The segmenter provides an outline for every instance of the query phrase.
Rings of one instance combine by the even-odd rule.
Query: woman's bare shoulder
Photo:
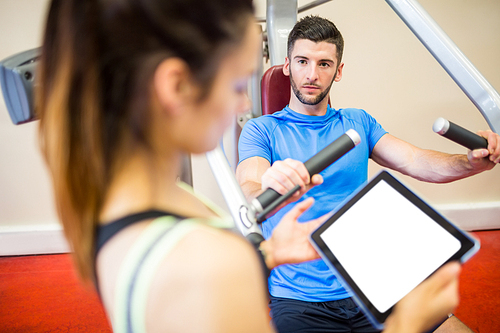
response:
[[[270,330],[269,323],[265,282],[258,258],[253,248],[243,237],[224,231],[204,226],[200,226],[183,238],[162,262],[155,275],[149,292],[146,318],[148,329],[154,331],[170,327],[172,332],[179,331],[185,332],[194,331],[230,331],[247,327],[251,331],[264,332]]]

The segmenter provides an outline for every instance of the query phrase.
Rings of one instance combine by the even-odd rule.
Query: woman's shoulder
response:
[[[258,308],[259,301],[265,305],[264,294],[264,280],[260,265],[254,249],[244,238],[227,231],[213,228],[208,226],[201,225],[187,234],[165,258],[158,267],[151,284],[148,300],[146,319],[148,327],[154,330],[156,325],[173,328],[178,325],[181,331],[198,331],[202,328],[224,325],[227,314],[234,309],[249,306],[243,303],[251,303]],[[162,318],[160,323],[157,318]]]
[[[205,281],[211,278],[219,279],[223,275],[231,274],[243,270],[247,270],[251,267],[253,262],[258,268],[258,259],[254,249],[246,239],[232,232],[215,228],[204,224],[199,223],[190,232],[183,237],[172,250],[168,256],[162,261],[162,265],[159,269],[158,274],[166,274],[165,278],[175,279],[190,280],[194,283],[199,281],[198,277],[204,277]],[[178,274],[173,274],[170,268],[174,268]]]

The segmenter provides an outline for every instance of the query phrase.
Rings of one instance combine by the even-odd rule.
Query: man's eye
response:
[[[321,63],[320,66],[323,67],[328,67],[331,66],[327,63]]]
[[[298,63],[301,64],[306,64],[306,61],[304,60],[298,60]]]

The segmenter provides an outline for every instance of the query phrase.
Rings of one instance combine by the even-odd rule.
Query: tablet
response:
[[[354,194],[321,226],[310,235],[311,243],[329,266],[376,328],[380,329],[397,302],[444,264],[450,261],[465,261],[478,251],[479,247],[478,241],[451,223],[388,172],[383,170]]]

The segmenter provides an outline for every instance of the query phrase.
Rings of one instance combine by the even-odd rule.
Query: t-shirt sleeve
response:
[[[365,132],[367,136],[367,143],[368,141],[370,156],[374,147],[381,137],[387,133],[383,128],[376,120],[376,119],[365,111],[361,109],[363,118],[363,123],[365,128]]]
[[[257,123],[253,118],[246,123],[241,132],[238,144],[239,163],[244,160],[251,157],[262,157],[266,159],[271,163],[272,155],[268,133],[264,125]]]

